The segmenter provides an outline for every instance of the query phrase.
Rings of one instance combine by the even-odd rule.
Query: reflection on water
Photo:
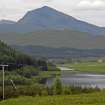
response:
[[[62,70],[61,80],[63,85],[71,85],[75,86],[88,87],[94,87],[105,88],[105,75],[97,74],[82,73],[74,71],[67,71],[63,70],[65,71]],[[48,79],[47,81],[47,85],[50,85],[48,86],[52,85],[52,84],[54,80],[53,77],[52,79]]]

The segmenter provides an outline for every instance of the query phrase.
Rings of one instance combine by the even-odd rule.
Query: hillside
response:
[[[0,39],[4,40],[4,41],[10,45],[32,45],[37,46],[54,47],[59,48],[59,47],[76,48],[85,49],[90,48],[101,48],[99,49],[103,48],[104,50],[105,46],[105,43],[104,45],[105,40],[105,36],[91,36],[90,34],[82,32],[69,30],[45,30],[41,31],[38,31],[30,33],[23,34],[15,33],[9,33],[0,35]]]
[[[23,66],[21,65],[30,65],[34,64],[33,59],[30,57],[26,55],[16,51],[16,50],[12,48],[0,41],[0,64],[5,64],[12,65],[13,66],[14,64],[15,68],[19,66],[19,65]]]

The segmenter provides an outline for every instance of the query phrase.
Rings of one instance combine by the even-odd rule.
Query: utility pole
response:
[[[8,67],[8,65],[0,65],[0,67],[2,67],[3,79],[3,101],[5,98],[5,89],[4,91],[5,85],[5,67]]]

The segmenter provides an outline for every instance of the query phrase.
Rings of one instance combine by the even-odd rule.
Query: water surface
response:
[[[70,70],[71,71],[67,70],[61,70],[61,75],[60,79],[61,79],[63,85],[71,85],[75,86],[88,87],[94,87],[105,88],[105,75],[103,74],[88,73],[86,73]],[[51,85],[53,83],[54,79],[52,78],[47,80],[47,85]]]

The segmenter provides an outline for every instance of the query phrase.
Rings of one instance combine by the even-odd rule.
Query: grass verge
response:
[[[0,105],[105,105],[105,92],[97,92],[95,93],[84,94],[76,95],[69,95],[53,96],[46,96],[38,97],[40,96],[34,97],[21,97],[13,99],[11,99],[3,101],[0,102]]]

